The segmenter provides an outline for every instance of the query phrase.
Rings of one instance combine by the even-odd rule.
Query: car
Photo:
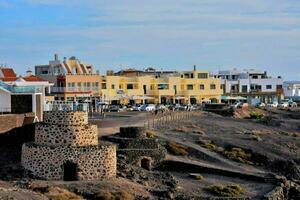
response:
[[[130,111],[140,111],[140,107],[136,105],[133,105],[130,109]]]
[[[285,101],[282,101],[279,105],[278,103],[278,107],[283,108],[288,108],[290,106],[289,102],[284,100]]]
[[[239,101],[238,101],[231,106],[234,108],[242,108],[242,107],[244,103]]]
[[[160,111],[165,111],[169,110],[167,107],[163,105],[159,105],[157,109]]]
[[[109,108],[109,112],[120,112],[120,107],[115,105],[114,105]]]
[[[146,109],[148,105],[146,104],[141,105],[139,108],[138,106],[139,111],[146,111]]]
[[[266,106],[266,104],[262,102],[259,103],[255,106],[261,108],[267,107]]]
[[[186,111],[187,110],[187,106],[185,105],[179,105],[178,110],[181,111]]]
[[[149,112],[154,111],[156,110],[156,106],[154,104],[150,104],[144,109]]]
[[[267,107],[272,108],[277,108],[278,106],[278,102],[275,102],[267,104]]]

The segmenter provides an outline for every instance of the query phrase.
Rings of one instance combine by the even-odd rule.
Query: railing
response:
[[[81,88],[75,87],[52,87],[51,89],[51,93],[59,93],[72,92],[76,93],[74,92],[86,92],[99,91],[99,87],[79,87]]]
[[[11,92],[12,93],[38,93],[43,92],[43,88],[39,86],[16,86],[7,84],[1,81],[0,82],[0,87],[1,87]]]
[[[174,127],[180,122],[184,120],[187,120],[191,118],[199,115],[200,113],[196,111],[165,111],[167,112],[159,113],[156,115],[153,114],[153,116],[144,121],[144,127],[150,130],[153,129],[153,130],[157,129],[162,130],[170,128],[170,126]]]

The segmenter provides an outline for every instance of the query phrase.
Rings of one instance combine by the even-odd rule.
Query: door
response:
[[[67,163],[64,163],[63,167],[64,177],[64,181],[76,181],[78,180],[78,176],[77,172],[78,168],[77,164],[69,161],[65,162]]]

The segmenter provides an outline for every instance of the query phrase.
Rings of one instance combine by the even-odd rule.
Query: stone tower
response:
[[[54,112],[44,112],[44,123],[38,123],[35,128],[35,141],[30,143],[25,143],[22,148],[22,154],[21,161],[24,168],[32,172],[34,176],[49,180],[65,180],[67,181],[105,179],[117,176],[116,175],[116,146],[109,143],[98,143],[98,136],[97,125],[88,125],[88,117],[86,112],[71,112],[58,111]]]

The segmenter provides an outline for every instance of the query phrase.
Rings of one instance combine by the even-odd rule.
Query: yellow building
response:
[[[154,74],[150,75],[146,74],[137,76],[114,76],[112,75],[103,77],[102,90],[102,98],[112,103],[141,103],[145,102],[156,103],[174,103],[195,104],[203,102],[220,102],[222,93],[221,86],[221,81],[220,79],[209,76],[209,72],[204,70],[195,70],[169,74]]]
[[[194,70],[181,72],[173,71],[156,71],[152,67],[143,71],[131,69],[127,70],[123,70],[117,73],[113,73],[113,71],[108,71],[107,76],[101,76],[98,72],[94,73],[93,66],[82,62],[74,57],[67,59],[59,60],[58,55],[54,55],[54,60],[49,61],[49,65],[40,65],[35,67],[35,74],[55,84],[51,91],[55,96],[56,100],[70,101],[93,102],[94,106],[98,102],[105,101],[113,104],[156,103],[173,103],[196,104],[204,102],[220,102],[222,93],[221,86],[221,80],[210,76],[208,70],[198,70],[194,66]]]

